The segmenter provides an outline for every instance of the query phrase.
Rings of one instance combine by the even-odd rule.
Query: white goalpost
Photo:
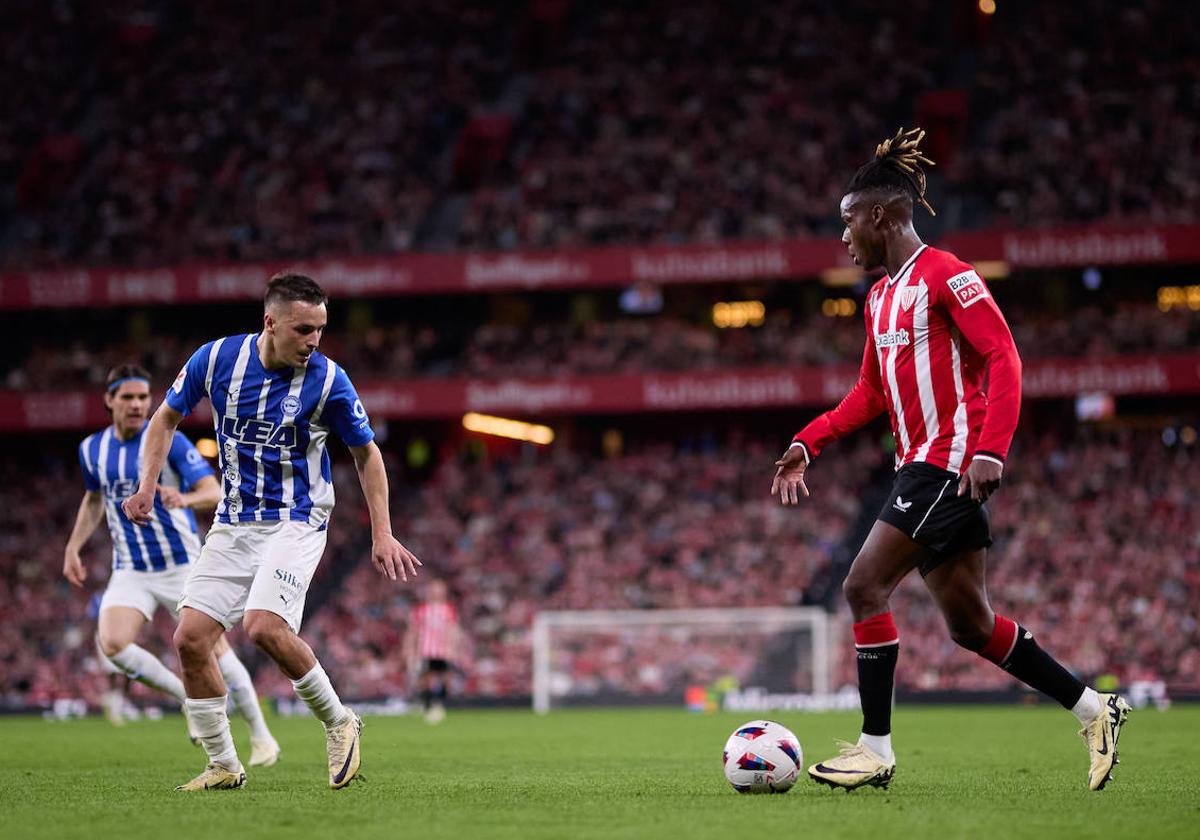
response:
[[[535,616],[532,629],[532,695],[534,711],[544,715],[558,702],[635,703],[666,699],[682,703],[685,687],[717,681],[783,694],[829,696],[831,684],[828,613],[818,607],[765,607],[753,608],[646,609],[542,611]]]

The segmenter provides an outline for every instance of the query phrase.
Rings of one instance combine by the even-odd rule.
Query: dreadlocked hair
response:
[[[848,184],[847,193],[873,188],[879,188],[908,193],[932,215],[937,215],[925,197],[927,183],[923,165],[934,166],[934,162],[921,152],[919,145],[925,134],[924,130],[917,128],[906,131],[901,127],[893,137],[886,139],[877,146],[874,159],[860,168]]]

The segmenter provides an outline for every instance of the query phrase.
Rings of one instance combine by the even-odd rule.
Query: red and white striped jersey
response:
[[[867,337],[859,380],[838,406],[818,417],[794,437],[812,459],[827,445],[857,429],[887,409],[897,447],[895,467],[922,461],[959,475],[975,456],[1004,462],[1017,426],[1021,397],[1021,363],[1010,330],[982,278],[970,266],[944,251],[922,245],[893,278],[885,276],[872,287],[864,308]],[[989,391],[982,390],[986,372]]]
[[[414,609],[411,617],[412,627],[416,635],[418,656],[424,659],[442,659],[450,661],[456,659],[455,645],[458,627],[456,610],[449,603],[426,603],[418,606]]]

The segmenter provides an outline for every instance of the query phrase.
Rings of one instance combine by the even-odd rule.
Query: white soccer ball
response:
[[[724,773],[733,788],[740,793],[785,793],[796,783],[803,758],[799,740],[790,730],[778,723],[766,720],[755,720],[746,723],[736,729],[726,742],[723,755]]]

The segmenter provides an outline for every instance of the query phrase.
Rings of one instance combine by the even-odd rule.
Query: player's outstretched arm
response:
[[[63,574],[73,586],[82,587],[87,577],[87,572],[79,553],[96,528],[103,517],[103,498],[99,490],[85,492],[79,507],[74,525],[65,548]]]
[[[138,491],[123,502],[122,508],[128,518],[136,524],[145,525],[149,523],[159,479],[175,432],[183,416],[164,401],[155,412],[144,432],[143,460]]]
[[[364,445],[350,448],[355,461],[360,481],[368,506],[372,530],[372,561],[381,574],[390,579],[407,581],[409,575],[416,576],[416,567],[423,564],[393,536],[390,522],[388,483],[385,466],[377,445],[371,441]]]
[[[803,477],[808,465],[808,459],[803,445],[793,444],[775,463],[778,468],[774,478],[771,491],[772,495],[778,495],[782,504],[799,504],[798,492],[807,498],[810,494]]]

